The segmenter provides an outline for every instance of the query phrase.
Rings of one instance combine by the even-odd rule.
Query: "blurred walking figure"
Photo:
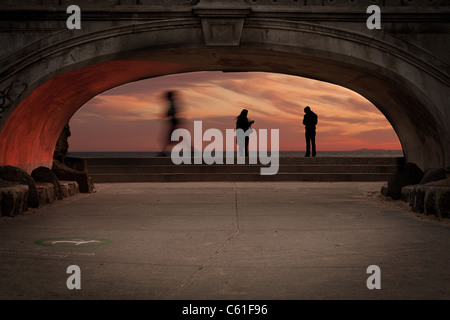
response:
[[[180,119],[178,117],[178,107],[176,103],[176,97],[177,93],[174,91],[168,91],[166,94],[166,98],[168,102],[168,107],[167,114],[164,116],[167,120],[168,129],[167,127],[167,136],[164,137],[163,146],[161,153],[160,151],[160,156],[166,156],[168,148],[175,142],[171,142],[171,136],[174,130],[178,127],[180,123]]]
[[[245,151],[245,156],[248,157],[249,156],[249,152],[248,148],[249,144],[249,135],[252,131],[251,126],[254,122],[255,121],[250,121],[247,116],[248,116],[248,111],[247,109],[243,109],[240,114],[236,119],[236,130],[238,129],[242,129],[245,135],[245,139],[240,139],[238,133],[237,134],[237,142],[239,149],[239,155],[242,156],[244,155],[244,149]]]
[[[314,158],[316,155],[316,145],[315,141],[316,133],[316,126],[318,122],[318,116],[313,112],[309,106],[308,106],[304,108],[304,110],[305,114],[303,120],[303,125],[305,125],[306,152],[305,157],[311,157],[311,153]]]

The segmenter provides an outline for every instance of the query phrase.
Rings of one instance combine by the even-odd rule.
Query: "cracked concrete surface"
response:
[[[298,182],[230,183],[217,182],[213,183],[154,183],[98,184],[96,194],[81,194],[0,222],[0,299],[131,299],[170,300],[253,299],[258,300],[351,299],[450,299],[450,273],[447,267],[450,262],[450,229],[447,220],[440,221],[412,213],[404,202],[386,200],[378,195],[382,183],[312,183]],[[36,245],[36,241],[51,238],[106,239],[112,241],[100,246],[70,247]],[[369,290],[366,285],[367,267],[377,264],[381,270],[381,290]],[[81,272],[81,290],[68,290],[66,268],[71,265],[79,265]]]

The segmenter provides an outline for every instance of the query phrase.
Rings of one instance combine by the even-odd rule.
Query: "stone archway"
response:
[[[433,61],[427,52],[384,33],[377,37],[308,23],[251,18],[244,20],[236,19],[220,21],[238,32],[225,33],[211,31],[212,25],[208,19],[189,18],[166,21],[158,21],[114,27],[94,32],[84,31],[80,34],[67,31],[37,42],[10,56],[2,88],[18,82],[24,83],[24,89],[15,95],[11,92],[11,103],[0,121],[0,165],[14,165],[29,172],[39,166],[51,166],[54,146],[61,130],[74,113],[89,99],[110,88],[141,79],[183,72],[202,71],[252,71],[275,72],[312,78],[337,84],[359,93],[373,103],[388,119],[398,135],[407,160],[415,163],[424,170],[435,167],[450,166],[450,116],[447,110],[448,88],[448,76],[439,70],[439,61]]]

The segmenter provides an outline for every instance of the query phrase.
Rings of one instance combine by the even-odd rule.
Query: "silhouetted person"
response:
[[[248,133],[245,136],[244,145],[240,144],[239,145],[240,140],[237,134],[237,141],[239,148],[239,154],[241,157],[244,153],[243,150],[245,150],[245,156],[247,157],[249,156],[249,152],[248,148],[249,144],[249,138],[248,134],[251,132],[247,132],[251,127],[251,126],[254,122],[255,121],[250,121],[247,116],[248,116],[248,111],[247,109],[243,109],[240,114],[236,119],[236,131],[237,129],[241,129],[245,132],[243,133]]]
[[[178,117],[178,111],[177,106],[175,101],[176,96],[176,92],[172,91],[170,91],[166,93],[166,98],[168,102],[168,108],[167,112],[166,117],[168,120],[168,128],[167,135],[164,139],[164,143],[163,148],[160,154],[160,156],[166,156],[166,152],[169,146],[172,145],[171,136],[173,132],[177,127],[178,126],[180,121]]]
[[[312,156],[315,157],[316,155],[316,146],[315,142],[316,132],[316,126],[318,122],[318,116],[311,110],[309,106],[308,106],[304,108],[304,110],[305,114],[303,119],[303,123],[305,126],[306,151],[305,157],[309,157],[312,151]]]

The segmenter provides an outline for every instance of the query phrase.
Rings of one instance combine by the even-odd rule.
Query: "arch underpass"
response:
[[[244,72],[249,71],[272,72],[300,76],[333,83],[355,91],[373,103],[386,117],[398,135],[407,161],[415,163],[424,170],[431,168],[450,166],[449,64],[429,49],[383,31],[367,29],[361,13],[350,25],[335,23],[328,25],[314,21],[298,21],[288,18],[290,10],[285,10],[286,17],[259,8],[256,12],[250,4],[235,6],[239,1],[232,2],[226,7],[216,8],[214,2],[199,2],[181,15],[164,17],[164,13],[158,12],[161,18],[144,21],[129,18],[120,10],[112,15],[124,15],[118,25],[91,17],[82,30],[63,30],[24,45],[16,50],[6,49],[0,64],[2,99],[2,110],[0,122],[0,165],[17,166],[29,172],[40,165],[51,167],[54,147],[62,128],[79,108],[96,95],[117,86],[141,79],[185,72],[206,71]]]

